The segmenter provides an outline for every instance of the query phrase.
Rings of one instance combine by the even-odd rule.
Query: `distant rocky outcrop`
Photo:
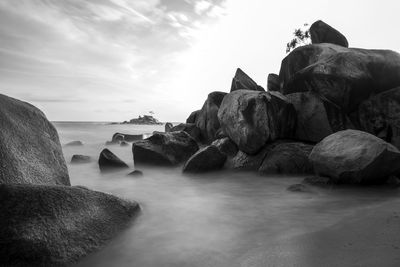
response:
[[[182,163],[183,163],[199,149],[198,145],[194,139],[187,133],[183,131],[178,132],[162,133],[156,133],[146,139],[140,141],[134,142],[132,148],[134,161],[135,165],[142,164],[146,164],[168,166],[176,165]]]
[[[113,170],[115,169],[128,168],[128,165],[120,159],[113,153],[108,149],[103,149],[101,153],[100,154],[98,162],[100,170],[103,171]]]
[[[230,92],[243,89],[249,90],[260,91],[265,91],[264,89],[255,82],[243,71],[239,68],[238,68],[232,81],[232,83]]]
[[[137,118],[132,119],[129,121],[125,121],[121,124],[130,124],[147,125],[161,125],[164,123],[159,122],[158,119],[155,118],[151,115],[142,115],[144,116],[140,116]]]
[[[313,44],[324,43],[330,43],[338,45],[345,47],[349,46],[348,42],[345,36],[331,26],[320,20],[318,20],[312,24],[309,31],[311,36],[311,39]]]

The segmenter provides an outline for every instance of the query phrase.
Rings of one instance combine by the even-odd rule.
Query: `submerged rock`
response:
[[[294,184],[290,186],[287,189],[288,191],[300,193],[312,193],[312,191],[307,185],[301,184]]]
[[[185,164],[183,168],[183,172],[190,173],[197,173],[210,171],[222,169],[227,158],[227,156],[220,151],[216,146],[211,145],[197,151],[193,156],[191,156]]]
[[[199,148],[195,140],[187,133],[183,131],[178,132],[162,133],[156,133],[150,137],[140,141],[134,142],[132,147],[134,162],[136,164],[168,165],[170,166],[185,162],[188,158],[194,154]]]
[[[131,176],[140,177],[138,176],[143,176],[143,172],[139,170],[135,170],[131,172],[127,175]]]
[[[239,68],[238,68],[232,81],[231,90],[230,92],[243,89],[249,90],[260,91],[265,91],[264,89],[255,82],[243,71]]]
[[[316,174],[330,177],[336,183],[365,184],[381,184],[385,182],[389,176],[396,173],[400,168],[400,151],[392,145],[368,133],[354,130],[345,130],[333,134],[327,137],[315,146],[310,155],[310,159],[313,163]]]
[[[0,253],[0,266],[65,266],[74,262],[81,257],[101,247],[105,242],[113,237],[121,228],[125,227],[127,223],[140,209],[138,203],[125,201],[111,195],[76,187],[61,186],[2,184],[0,188],[0,211],[1,215],[0,224],[0,238],[1,242]]]
[[[313,44],[324,43],[330,43],[338,45],[345,47],[349,46],[348,42],[345,36],[331,26],[320,20],[318,20],[312,24],[309,31],[311,36],[311,39]]]
[[[90,156],[82,155],[73,155],[71,159],[71,163],[76,164],[90,163],[91,162],[91,158]]]
[[[4,183],[33,184],[62,185],[70,185],[69,177],[67,168],[62,151],[57,131],[40,110],[30,104],[0,94],[0,164],[1,168],[0,173],[0,184]]]
[[[79,141],[72,141],[70,142],[66,144],[64,145],[66,146],[83,146],[83,142]]]
[[[221,128],[238,147],[242,151],[248,154],[255,154],[267,143],[279,139],[292,137],[294,132],[296,121],[296,113],[294,107],[286,98],[277,92],[261,92],[246,90],[237,90],[227,95],[223,100],[218,113],[218,117],[221,124]]]
[[[104,148],[100,154],[98,162],[100,170],[103,171],[114,169],[124,168],[128,168],[128,165],[120,159],[113,153],[109,150]]]

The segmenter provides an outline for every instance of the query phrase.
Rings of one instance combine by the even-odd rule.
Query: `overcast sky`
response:
[[[151,111],[162,121],[184,121],[191,111],[201,108],[208,93],[212,91],[229,91],[231,80],[236,68],[240,67],[265,88],[268,73],[279,72],[280,63],[285,54],[285,45],[290,39],[294,28],[321,19],[342,32],[347,38],[351,47],[382,48],[400,51],[399,17],[400,1],[342,0],[282,1],[249,0],[38,0],[0,0],[0,92],[29,102],[41,108],[51,120],[123,121]]]

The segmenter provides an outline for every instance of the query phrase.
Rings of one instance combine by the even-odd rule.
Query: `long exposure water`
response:
[[[279,176],[263,177],[253,173],[241,172],[222,172],[205,174],[198,176],[186,176],[181,173],[181,168],[164,169],[154,167],[141,169],[145,175],[141,177],[128,177],[129,170],[100,174],[97,162],[100,151],[107,146],[103,145],[116,132],[135,134],[150,134],[155,130],[162,131],[164,126],[114,125],[102,123],[55,123],[62,144],[76,140],[84,142],[83,147],[72,147],[62,146],[68,166],[72,185],[83,185],[95,190],[111,193],[122,198],[139,202],[142,208],[140,215],[123,231],[106,245],[103,249],[88,256],[80,261],[76,266],[121,267],[130,266],[145,267],[172,266],[209,267],[224,266],[278,266],[281,259],[290,257],[293,253],[298,254],[311,253],[301,246],[281,245],[284,241],[303,234],[317,231],[335,224],[358,210],[373,206],[397,196],[397,191],[366,188],[359,190],[348,188],[344,189],[316,188],[310,193],[295,193],[287,190],[287,186],[300,182],[303,177],[285,177]],[[107,147],[133,168],[133,162],[131,146],[123,147],[115,145]],[[82,154],[91,156],[94,162],[87,164],[73,165],[69,163],[73,154]],[[293,263],[293,266],[308,266],[303,261],[304,265]]]

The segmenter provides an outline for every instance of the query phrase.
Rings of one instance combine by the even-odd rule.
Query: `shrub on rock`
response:
[[[380,184],[385,182],[389,176],[397,172],[400,168],[400,151],[392,145],[368,133],[355,130],[346,130],[332,134],[324,139],[314,147],[309,157],[314,167],[316,174],[330,177],[334,182],[339,183],[364,184]]]
[[[197,151],[193,156],[191,156],[185,164],[183,168],[183,172],[190,173],[197,173],[218,170],[222,168],[227,158],[227,156],[223,153],[214,145],[211,145]]]

